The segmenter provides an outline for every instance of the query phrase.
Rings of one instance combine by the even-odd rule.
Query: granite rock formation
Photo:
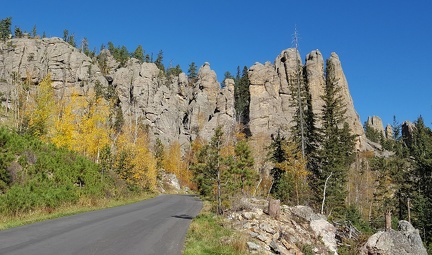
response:
[[[409,222],[403,220],[399,222],[398,230],[381,231],[371,236],[363,247],[360,254],[375,255],[392,255],[396,254],[401,255],[425,255],[428,253],[423,245],[418,229],[417,231]]]
[[[379,132],[379,133],[383,135],[383,137],[386,137],[386,131],[385,133],[383,123],[380,117],[376,116],[369,116],[367,120],[367,122],[368,126]]]
[[[209,139],[217,126],[222,125],[226,134],[230,134],[236,125],[234,103],[234,80],[226,79],[223,87],[219,84],[216,74],[210,67],[210,63],[204,63],[199,69],[197,79],[191,82],[183,72],[177,76],[165,77],[154,63],[143,63],[133,58],[121,66],[111,55],[109,51],[104,50],[100,53],[106,64],[100,68],[96,59],[92,59],[59,38],[30,39],[20,38],[0,43],[0,91],[2,95],[2,104],[7,104],[12,100],[14,84],[30,80],[33,89],[49,72],[58,96],[63,97],[77,91],[84,95],[92,91],[97,83],[104,88],[113,87],[118,95],[118,103],[121,108],[126,121],[138,121],[149,128],[151,142],[158,137],[166,144],[175,141],[185,145],[198,137]],[[317,115],[321,114],[323,103],[321,97],[324,93],[325,77],[323,56],[319,51],[315,50],[307,54],[304,66],[297,50],[291,48],[283,51],[276,58],[273,65],[268,62],[264,64],[256,63],[249,70],[250,87],[249,128],[253,137],[257,135],[264,135],[268,137],[280,130],[283,135],[289,135],[294,113],[292,98],[293,82],[300,77],[304,77],[312,100],[312,111]],[[333,52],[327,62],[334,71],[328,74],[338,81],[344,103],[347,107],[347,119],[354,134],[358,136],[357,149],[365,149],[364,132],[350,95],[347,82],[337,55]]]
[[[305,77],[306,83],[311,99],[311,105],[313,113],[317,116],[321,115],[324,103],[322,99],[325,84],[324,61],[321,54],[318,50],[314,50],[306,56],[306,61],[303,67],[298,52],[294,49],[288,49],[283,51],[275,60],[275,64],[265,63],[264,65],[259,63],[254,64],[249,70],[251,102],[250,109],[250,129],[252,134],[269,133],[273,134],[280,129],[283,135],[288,135],[291,127],[295,109],[292,107],[293,103],[293,93],[295,96],[296,91],[291,91],[296,88],[288,83],[295,81],[298,76]],[[332,53],[326,64],[331,66],[332,73],[326,74],[337,82],[337,86],[339,86],[343,104],[347,106],[346,116],[345,116],[353,134],[357,135],[357,149],[362,150],[367,148],[366,138],[364,132],[359,116],[355,110],[352,98],[349,92],[348,84],[342,69],[339,58],[336,53]],[[317,122],[318,128],[321,124]]]

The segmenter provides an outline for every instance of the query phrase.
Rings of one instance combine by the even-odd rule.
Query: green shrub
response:
[[[0,213],[15,215],[28,212],[38,208],[55,208],[66,203],[77,203],[81,197],[85,196],[91,198],[96,197],[102,197],[106,195],[108,190],[114,189],[114,183],[109,175],[105,175],[103,182],[99,170],[98,165],[94,163],[86,158],[68,150],[58,148],[51,144],[44,143],[36,138],[28,135],[19,135],[15,132],[0,126]],[[12,169],[15,177],[12,181],[11,174]],[[11,168],[11,164],[15,164],[15,168]]]

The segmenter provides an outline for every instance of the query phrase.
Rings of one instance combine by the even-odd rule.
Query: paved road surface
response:
[[[155,254],[161,255],[180,254],[183,247],[185,235],[191,221],[202,208],[202,203],[197,197],[185,195],[163,195],[156,198],[129,205],[60,218],[7,230],[0,231],[0,255],[64,255],[68,254],[91,255],[95,254],[106,255],[137,255],[142,254],[146,255]]]

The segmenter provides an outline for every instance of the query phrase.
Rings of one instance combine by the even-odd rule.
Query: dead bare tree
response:
[[[332,171],[329,176],[326,179],[324,186],[323,193],[323,197],[321,209],[321,214],[324,214],[324,208],[326,196],[326,190],[328,181],[332,175],[333,173]]]

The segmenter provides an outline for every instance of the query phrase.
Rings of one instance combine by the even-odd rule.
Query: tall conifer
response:
[[[322,126],[320,130],[320,134],[318,156],[318,163],[317,168],[313,169],[313,188],[316,194],[316,197],[321,199],[321,201],[315,201],[320,203],[323,201],[325,213],[330,214],[338,218],[344,213],[347,190],[346,186],[348,170],[354,159],[354,154],[355,136],[351,134],[351,130],[345,120],[346,106],[340,93],[341,89],[338,84],[338,80],[334,76],[333,66],[327,62],[326,69],[326,82],[324,95],[322,97],[324,104],[322,112]]]

